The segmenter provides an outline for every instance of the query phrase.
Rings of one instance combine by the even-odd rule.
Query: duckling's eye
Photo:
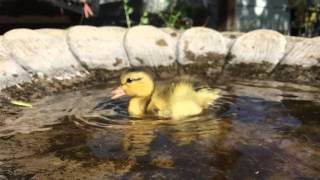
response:
[[[133,80],[130,78],[129,77],[126,81],[126,83],[131,83]]]
[[[134,81],[138,81],[142,79],[143,78],[128,78],[126,81],[126,83],[132,83]]]

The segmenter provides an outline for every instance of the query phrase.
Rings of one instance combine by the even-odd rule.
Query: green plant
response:
[[[159,24],[159,22],[161,22],[160,24],[162,24],[167,27],[180,29],[184,29],[189,27],[193,24],[189,22],[190,18],[187,17],[187,13],[188,9],[186,5],[185,6],[184,1],[175,1],[170,3],[170,5],[167,9],[160,12],[154,13],[150,13],[146,11],[143,14],[140,19],[140,24],[148,24],[152,23]],[[158,23],[154,22],[157,21]]]
[[[312,37],[310,36],[316,36],[320,34],[320,4],[318,0],[289,0],[289,4],[290,8],[294,10],[293,12],[294,12],[292,20],[292,29],[296,30],[297,31],[295,35]]]
[[[140,24],[144,25],[149,24],[150,24],[150,22],[149,13],[146,11],[145,10],[140,18]]]
[[[159,16],[164,22],[167,28],[168,27],[173,28],[178,27],[178,22],[181,18],[182,16],[182,12],[180,11],[174,11],[170,13],[163,13],[159,14]]]
[[[152,14],[146,10],[144,10],[142,15],[141,15],[139,24],[143,25],[154,24],[162,24],[167,27],[173,28],[184,29],[189,27],[193,24],[186,20],[187,9],[183,2],[184,1],[176,1],[179,3],[171,3],[170,7],[167,9],[161,12]],[[131,16],[134,11],[134,8],[129,4],[129,0],[123,0],[123,7],[126,19],[127,27],[131,28],[132,24],[132,21],[130,16]]]
[[[123,0],[123,6],[125,13],[126,21],[128,29],[129,28],[131,27],[132,22],[130,16],[134,11],[133,7],[130,6],[128,0]]]
[[[304,22],[305,36],[311,36],[316,35],[313,33],[317,33],[315,31],[317,25],[319,14],[319,8],[315,7],[316,6],[312,6],[308,8],[306,13],[305,16]]]

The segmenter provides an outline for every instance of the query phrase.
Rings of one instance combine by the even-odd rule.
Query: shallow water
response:
[[[239,82],[227,85],[218,85],[224,92],[224,96],[216,105],[200,116],[179,120],[168,120],[151,117],[142,119],[129,118],[126,112],[127,99],[113,100],[107,98],[111,88],[101,87],[46,97],[33,103],[33,109],[24,109],[20,108],[14,113],[8,115],[0,124],[0,178],[15,179],[190,179],[293,179],[306,178],[317,179],[320,175],[320,89],[312,87],[285,84],[274,82]]]

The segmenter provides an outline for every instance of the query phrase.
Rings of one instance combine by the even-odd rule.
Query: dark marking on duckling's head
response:
[[[154,81],[155,77],[155,74],[150,67],[146,67],[138,66],[136,67],[132,67],[123,72],[121,76],[122,76],[129,73],[137,73],[142,72],[146,74],[151,77]]]
[[[126,71],[121,75],[120,80],[121,87],[124,91],[126,95],[134,97],[147,97],[151,95],[154,89],[154,78],[153,73],[149,70],[145,68],[141,67],[133,67],[135,68],[131,68]]]

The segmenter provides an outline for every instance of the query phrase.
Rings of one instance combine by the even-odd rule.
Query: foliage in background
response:
[[[319,36],[320,34],[320,1],[318,0],[289,0],[289,4],[292,10],[292,22],[291,26],[293,31],[296,31],[294,35],[304,36],[306,37]]]
[[[123,6],[125,13],[126,21],[128,29],[129,28],[131,27],[132,21],[130,17],[130,16],[134,11],[133,6],[132,8],[129,4],[129,0],[123,0]]]
[[[185,0],[143,0],[144,7],[141,9],[134,9],[130,3],[133,4],[133,2],[128,0],[122,0],[125,14],[126,22],[127,26],[130,27],[133,24],[152,25],[158,26],[162,26],[180,29],[185,29],[193,26],[194,22],[199,25],[197,20],[193,21],[193,19],[189,16],[197,17],[192,14],[196,8],[191,5],[189,1]],[[290,12],[291,12],[291,30],[290,28],[291,35],[306,36],[304,37],[320,36],[320,0],[288,0]],[[205,0],[201,1],[192,1],[194,4],[195,2],[200,3]]]
[[[148,13],[151,15],[159,18],[163,22],[164,26],[172,28],[183,29],[185,29],[191,27],[193,23],[192,22],[191,18],[188,17],[188,9],[189,11],[190,7],[188,7],[184,0],[178,0],[174,1],[166,0],[169,5],[166,9],[162,9],[164,10],[157,12],[152,13],[154,14]]]
[[[140,21],[136,24],[148,25],[150,24],[154,25],[180,29],[184,29],[192,26],[193,22],[187,15],[190,8],[185,3],[183,0],[161,0],[163,1],[155,0],[146,0],[144,8],[142,13],[140,17]],[[126,18],[127,27],[131,27],[132,21],[131,15],[134,11],[133,7],[129,4],[128,0],[123,0],[123,5]]]
[[[307,36],[315,36],[320,34],[320,23],[319,25],[320,17],[320,13],[319,15],[320,7],[320,2],[318,1],[312,0],[314,1],[310,1],[308,5],[307,3],[307,9],[304,18],[304,25],[303,29],[305,30],[304,35]]]

